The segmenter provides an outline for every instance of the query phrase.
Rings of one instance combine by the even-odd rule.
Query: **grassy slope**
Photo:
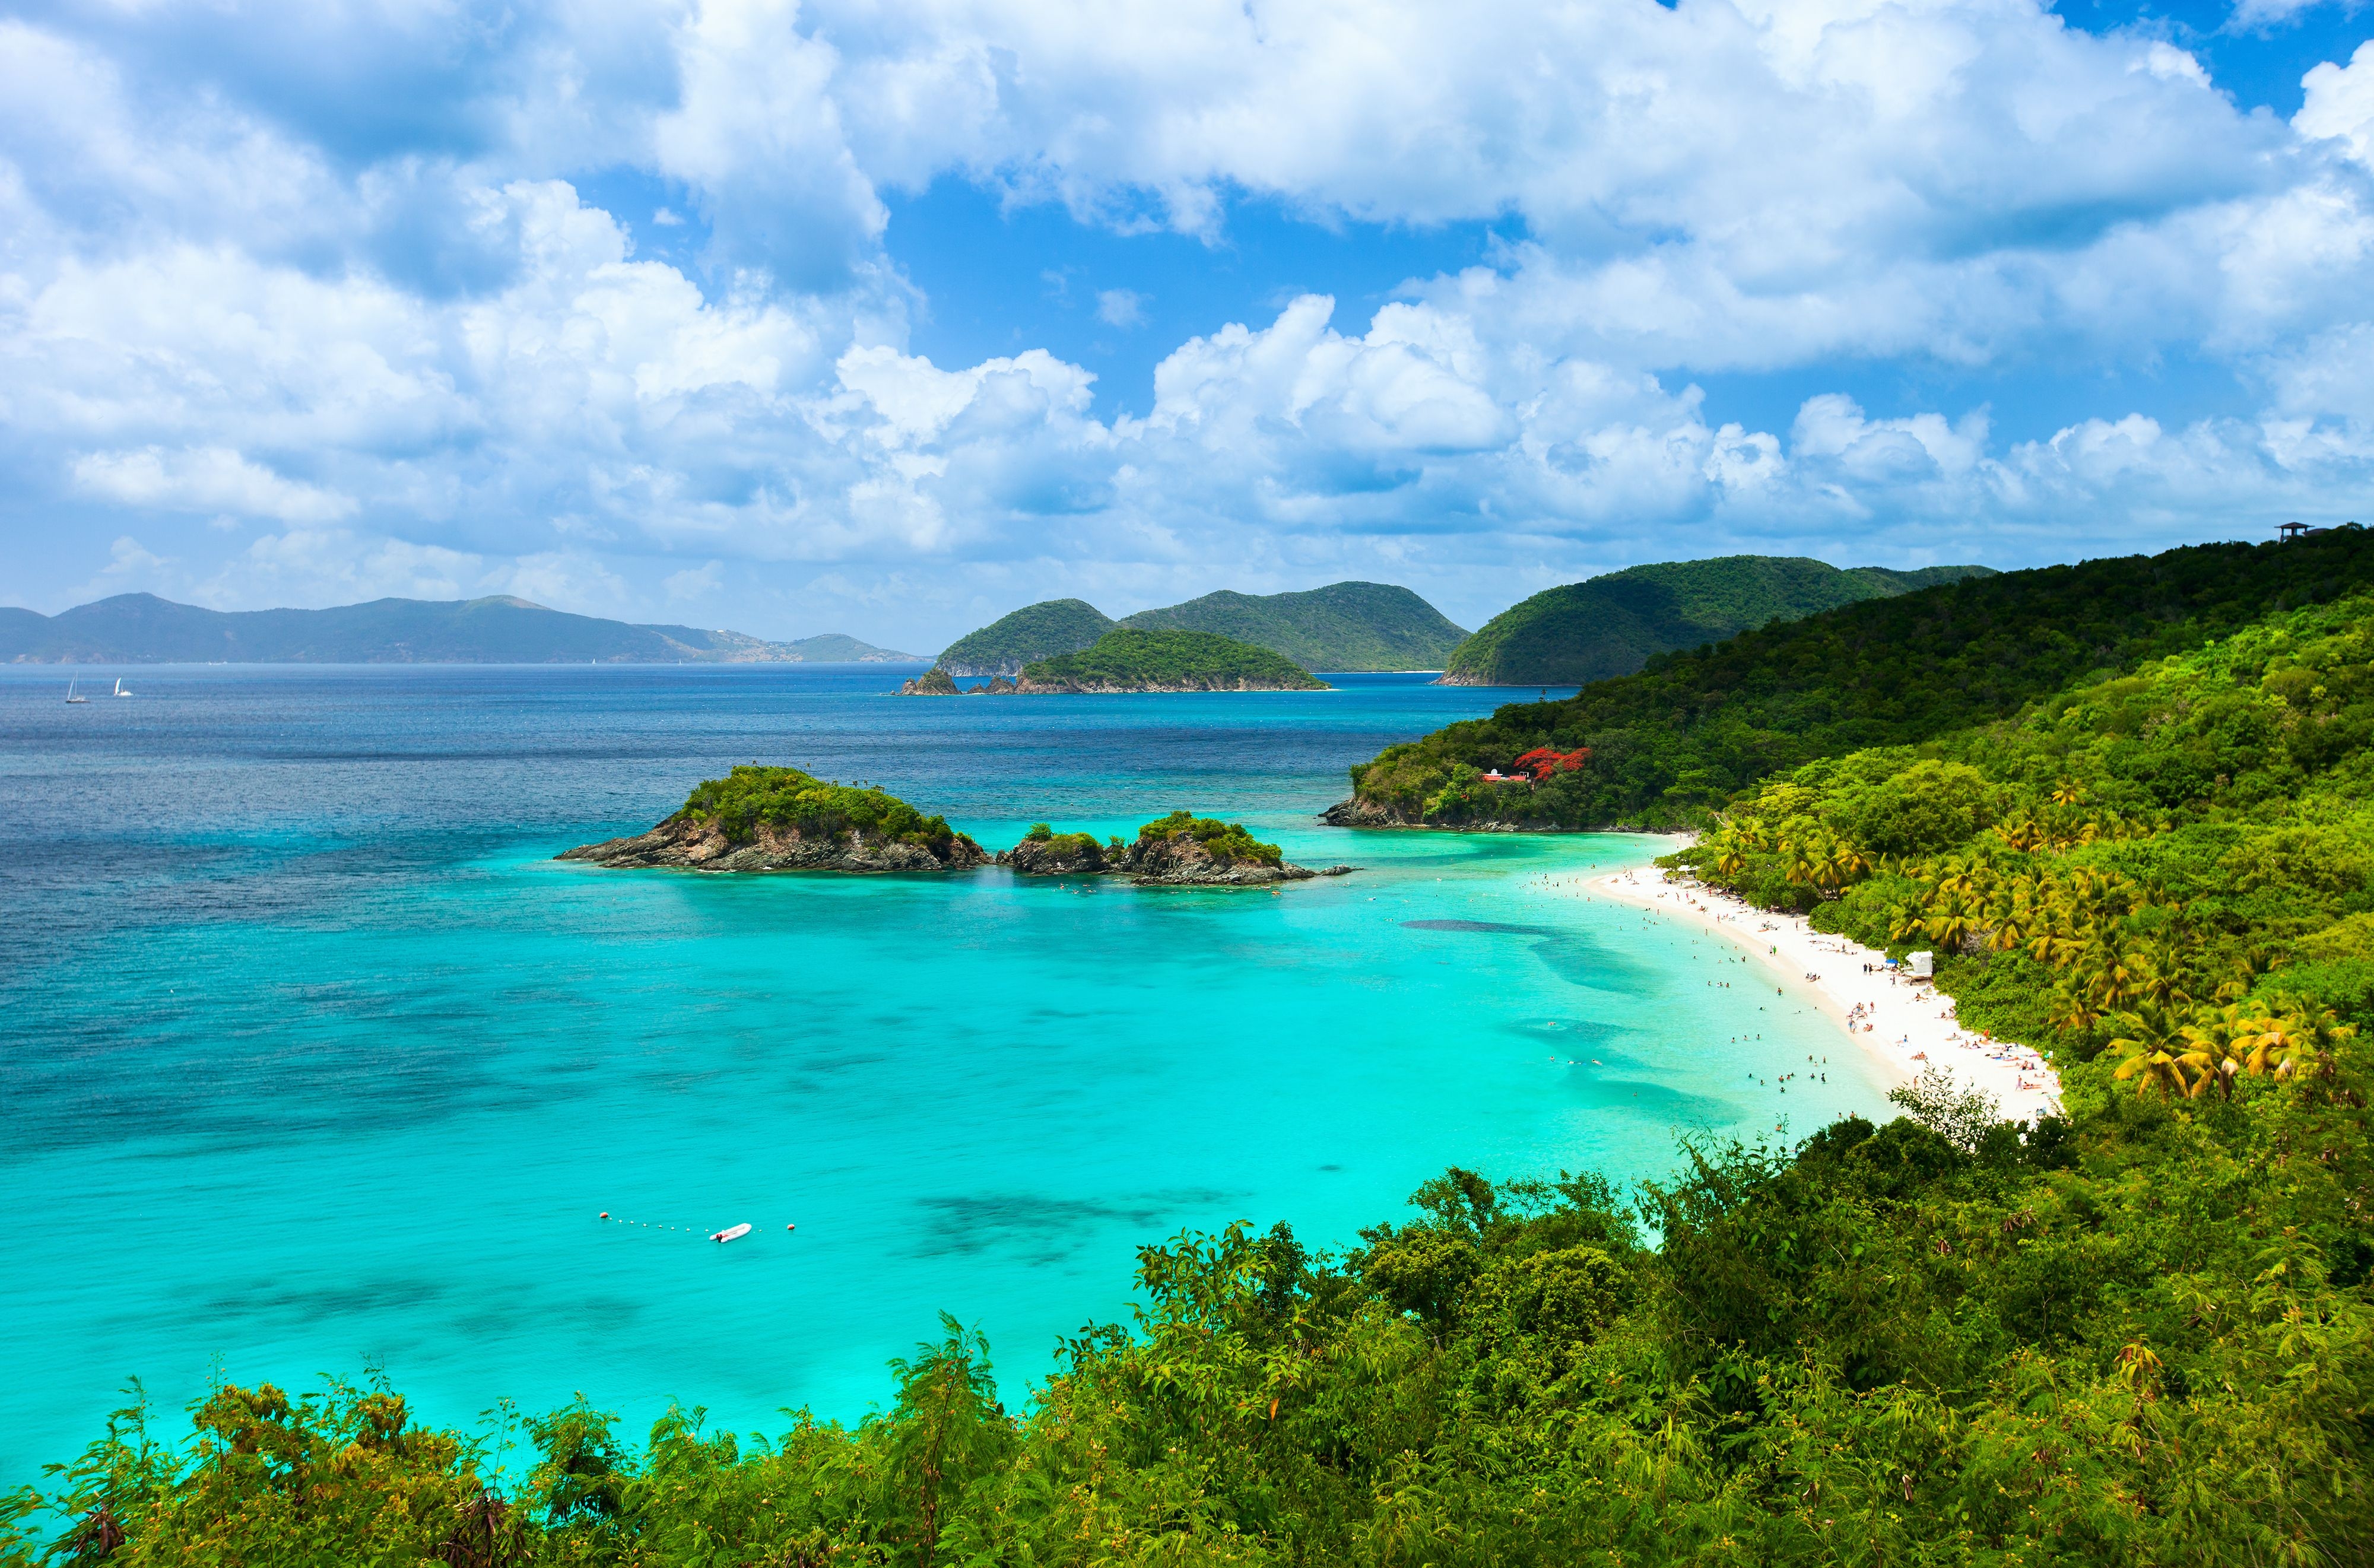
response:
[[[2214,545],[1972,579],[1752,631],[1705,651],[1660,656],[1639,674],[1593,684],[1566,701],[1513,704],[1387,751],[1353,771],[1357,794],[1410,817],[1451,823],[1519,819],[1569,826],[1691,821],[1740,788],[1813,758],[1864,746],[1909,743],[1999,717],[2086,676],[2190,648],[2274,608],[2329,598],[2374,580],[2374,532],[2344,530],[2294,546]],[[1592,748],[1592,765],[1542,791],[1496,793],[1471,777],[1540,745]]]
[[[939,655],[938,663],[955,674],[1014,674],[1031,662],[1087,648],[1118,624],[1081,599],[1060,599],[1026,606],[958,640]]]
[[[1241,681],[1282,690],[1321,690],[1326,687],[1293,662],[1270,650],[1211,633],[1189,631],[1151,631],[1122,628],[1109,633],[1090,648],[1034,663],[1023,671],[1026,678],[1045,683],[1146,687],[1205,683],[1232,688]]]
[[[1841,570],[1810,559],[1737,556],[1692,561],[1650,564],[1544,591],[1496,616],[1451,654],[1445,676],[1451,683],[1484,685],[1578,685],[1632,673],[1654,654],[1715,642],[1777,619],[1791,620],[1849,604],[1908,592],[1987,571],[1977,567],[1944,567],[1902,573],[1877,568]]]
[[[1225,636],[1278,652],[1307,669],[1355,671],[1440,668],[1465,633],[1415,593],[1404,587],[1347,581],[1310,591],[1258,596],[1222,591],[1180,605],[1126,616],[1120,624],[1135,629],[1199,631]]]
[[[410,1428],[394,1393],[347,1387],[294,1401],[272,1388],[218,1390],[186,1439],[141,1412],[120,1421],[52,1485],[67,1527],[0,1535],[11,1568],[63,1533],[68,1559],[129,1565],[267,1562],[1272,1564],[1522,1568],[1584,1563],[2345,1564],[2372,1555],[2374,1167],[2365,1119],[2374,961],[2362,951],[2374,890],[2374,602],[2291,611],[2132,675],[2077,682],[2007,720],[1934,735],[1929,747],[1831,757],[1763,788],[1734,815],[1729,878],[1751,894],[1815,905],[1825,926],[1863,931],[1915,901],[1937,919],[1984,879],[2060,889],[2020,918],[2066,961],[2005,949],[1943,968],[1968,1008],[2059,1056],[2070,1118],[2012,1128],[1931,1084],[1884,1128],[1847,1119],[1791,1148],[1692,1146],[1675,1176],[1621,1196],[1592,1176],[1498,1185],[1453,1170],[1345,1257],[1312,1256],[1287,1230],[1186,1237],[1140,1254],[1136,1321],[1083,1331],[1027,1410],[1000,1404],[983,1346],[956,1325],[894,1368],[887,1407],[852,1430],[797,1415],[769,1443],[746,1444],[679,1415],[641,1440],[582,1403],[533,1421],[505,1460],[454,1435]],[[2041,997],[2092,973],[2142,994],[2174,987],[2293,1018],[2291,1065],[2192,1100],[2120,1078],[2103,1028],[2052,1023]],[[1863,854],[1839,897],[1792,871],[1843,844]]]

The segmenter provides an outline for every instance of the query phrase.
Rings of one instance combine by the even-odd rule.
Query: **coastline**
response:
[[[1768,913],[1687,878],[1671,880],[1651,866],[1592,878],[1575,896],[1603,897],[1698,925],[1733,943],[1814,996],[1822,1010],[1861,1047],[1889,1089],[1912,1080],[1924,1067],[1949,1070],[1962,1087],[1976,1087],[1995,1100],[2004,1119],[2032,1121],[2061,1110],[2058,1077],[2036,1052],[1960,1026],[1952,999],[1927,983],[1912,981],[1885,968],[1886,953],[1812,929],[1807,917]]]

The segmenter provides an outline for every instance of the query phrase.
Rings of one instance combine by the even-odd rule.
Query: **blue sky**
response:
[[[1623,0],[1517,6],[1184,3],[1091,8],[974,0],[369,6],[21,4],[0,17],[0,597],[46,611],[134,588],[230,608],[511,592],[575,610],[793,636],[833,629],[924,652],[1024,601],[1075,593],[1117,614],[1222,587],[1270,592],[1355,577],[1409,584],[1469,626],[1537,588],[1637,561],[1757,549],[1898,565],[1976,560],[2004,567],[2268,533],[2276,521],[2374,518],[2374,13],[2325,0],[2164,7],[2001,0]]]

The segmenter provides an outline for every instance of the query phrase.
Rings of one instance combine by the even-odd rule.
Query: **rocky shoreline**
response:
[[[1318,815],[1317,820],[1324,825],[1349,828],[1462,833],[1570,834],[1598,832],[1655,834],[1688,834],[1692,830],[1672,827],[1617,823],[1582,827],[1532,820],[1445,823],[1413,820],[1389,807],[1356,796],[1336,804]]]
[[[995,675],[985,685],[965,690],[957,686],[951,672],[939,666],[923,675],[901,683],[898,696],[970,696],[1244,692],[1309,690],[1305,687],[1250,678],[1198,678],[1180,680],[1130,683],[1036,679],[1026,674],[1014,678]]]
[[[1055,834],[1042,824],[1014,849],[998,854],[995,863],[1024,876],[1125,875],[1139,885],[1253,887],[1348,874],[1357,868],[1346,864],[1317,869],[1253,855],[1237,855],[1185,833],[1157,833],[1150,823],[1134,843],[1124,845],[1117,838],[1101,844],[1087,833]],[[1260,845],[1260,849],[1275,852],[1275,846]]]
[[[669,869],[717,873],[816,871],[852,873],[936,873],[984,867],[993,860],[974,840],[880,790],[832,784],[792,768],[751,764],[695,786],[683,808],[647,831],[568,849],[555,859],[614,869]],[[1348,864],[1316,869],[1286,862],[1277,845],[1256,841],[1241,825],[1177,811],[1142,826],[1134,843],[1056,831],[1049,823],[1035,824],[1022,842],[993,861],[1024,877],[1122,875],[1146,885],[1250,887],[1346,874]]]
[[[948,871],[989,865],[992,859],[971,838],[956,834],[941,854],[930,846],[899,839],[868,839],[855,831],[828,837],[813,837],[761,822],[746,839],[732,840],[716,820],[698,820],[680,814],[641,834],[571,848],[555,858],[620,869],[674,868],[711,872],[754,872],[811,870],[870,873]]]

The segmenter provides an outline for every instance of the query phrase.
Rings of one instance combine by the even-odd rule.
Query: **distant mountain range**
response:
[[[1538,593],[1492,619],[1450,654],[1443,685],[1578,686],[1639,671],[1651,655],[1720,641],[1777,620],[1792,620],[1862,601],[1888,597],[1969,577],[1996,575],[1984,566],[1941,566],[1903,572],[1876,567],[1839,569],[1812,559],[1735,556],[1698,560],[1642,565]]]
[[[1086,649],[1114,630],[1204,631],[1271,650],[1310,670],[1350,671],[1439,669],[1465,633],[1417,595],[1401,586],[1346,581],[1309,591],[1263,595],[1221,591],[1176,606],[1142,611],[1115,621],[1079,598],[1047,601],[1023,607],[961,639],[942,653],[938,663],[954,676],[1015,676],[1027,665]]]
[[[557,611],[509,595],[448,602],[389,598],[334,608],[223,612],[173,603],[145,593],[112,596],[49,617],[26,609],[0,607],[0,661],[51,663],[690,663],[923,662],[915,655],[886,650],[835,632],[779,643],[728,631],[634,624]]]

